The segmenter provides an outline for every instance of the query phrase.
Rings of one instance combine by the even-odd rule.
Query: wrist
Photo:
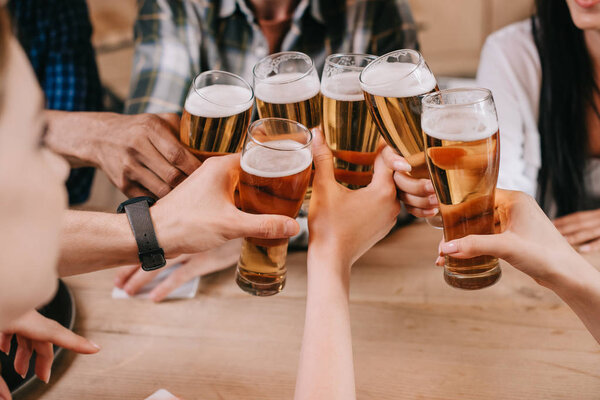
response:
[[[157,202],[154,206],[150,207],[150,213],[159,246],[162,248],[167,259],[173,258],[185,253],[184,237],[181,233],[181,228],[182,224],[178,220],[175,213],[171,213],[167,212],[161,202]]]
[[[43,143],[54,152],[64,157],[69,162],[72,167],[97,166],[94,157],[95,153],[93,144],[91,138],[95,132],[94,123],[90,123],[92,113],[82,112],[68,112],[52,110],[46,110],[45,115],[48,125],[48,130]]]
[[[320,244],[309,245],[307,256],[307,266],[309,277],[317,275],[322,276],[331,276],[339,278],[349,279],[351,267],[351,262],[343,257],[343,252],[340,251],[333,247],[319,243]]]
[[[578,253],[574,249],[566,254],[561,254],[561,256],[552,259],[550,271],[542,280],[542,284],[550,289],[566,301],[579,295],[586,292],[586,288],[590,282],[597,278],[597,271]]]

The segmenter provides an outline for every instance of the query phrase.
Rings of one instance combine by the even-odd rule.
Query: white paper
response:
[[[169,392],[165,389],[159,389],[154,393],[150,396],[145,399],[146,400],[179,400],[179,398],[178,398]]]
[[[124,290],[114,287],[112,293],[112,298],[119,299],[125,299],[133,297],[144,299],[148,299],[150,292],[173,272],[183,265],[179,263],[163,269],[151,282],[150,282],[140,289],[138,293],[133,296],[129,296]],[[199,285],[200,277],[195,277],[169,294],[165,299],[190,299],[194,297],[197,291]]]

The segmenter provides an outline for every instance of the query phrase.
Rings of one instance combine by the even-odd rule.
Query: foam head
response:
[[[425,94],[433,90],[437,84],[435,77],[425,64],[417,65],[410,63],[395,62],[395,63],[382,62],[368,67],[363,72],[361,85],[364,91],[373,95],[385,97],[411,97]]]
[[[440,140],[457,141],[468,142],[485,139],[498,132],[498,125],[495,114],[477,112],[477,110],[455,110],[446,108],[429,110],[423,114],[421,121],[423,130],[426,134]]]
[[[247,110],[252,106],[253,101],[251,92],[248,88],[232,85],[214,84],[216,85],[206,86],[196,90],[192,89],[187,98],[184,107],[190,114],[201,117],[210,118],[220,118],[227,117],[238,114]]]
[[[304,73],[296,72],[291,73],[283,73],[271,76],[263,80],[257,81],[255,85],[255,94],[257,98],[267,103],[282,104],[286,104],[298,102],[310,99],[318,94],[320,89],[319,78],[312,74],[308,74],[303,77]]]
[[[360,72],[358,71],[339,73],[331,76],[321,82],[321,91],[323,95],[329,98],[340,101],[359,101],[364,100],[364,95],[361,88],[359,78]]]
[[[263,143],[266,146],[255,146],[246,150],[241,159],[241,168],[249,174],[256,176],[268,178],[275,178],[289,176],[302,172],[310,166],[312,162],[312,154],[309,147],[304,147],[304,145],[293,140],[276,140]]]

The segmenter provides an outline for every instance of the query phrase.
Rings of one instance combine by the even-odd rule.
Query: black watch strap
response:
[[[137,197],[128,200],[121,204],[116,212],[121,213],[126,213],[138,247],[138,255],[143,270],[150,271],[163,267],[166,263],[163,250],[158,243],[149,210],[149,207],[154,204],[155,200],[149,197]]]

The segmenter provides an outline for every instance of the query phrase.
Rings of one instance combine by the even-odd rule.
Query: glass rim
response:
[[[424,58],[420,52],[416,50],[412,49],[399,49],[387,53],[383,55],[378,57],[362,69],[362,70],[359,76],[359,80],[362,85],[369,87],[379,87],[384,85],[388,85],[391,81],[387,81],[379,84],[370,84],[366,83],[363,79],[363,75],[368,68],[376,64],[377,60],[383,59],[397,53],[402,52],[412,53],[418,55],[418,62],[414,64],[414,66],[408,73],[394,80],[403,79],[414,73],[420,65],[424,64],[425,62]]]
[[[260,146],[271,150],[284,151],[299,151],[311,146],[312,142],[314,136],[311,130],[304,125],[296,121],[290,119],[273,117],[268,117],[259,119],[251,123],[247,130],[247,136],[251,141]],[[255,139],[252,131],[255,127],[264,123],[266,121],[278,121],[287,123],[295,125],[304,131],[308,133],[308,139],[307,143],[298,148],[292,149],[282,149],[267,145],[268,142],[261,142]],[[301,144],[300,142],[297,143]],[[244,148],[245,151],[245,145]]]
[[[315,68],[313,59],[305,53],[297,51],[284,51],[282,52],[274,53],[266,56],[259,60],[253,67],[252,72],[254,78],[261,81],[261,84],[275,85],[292,83],[302,79],[309,75]],[[257,68],[261,63],[267,59],[277,59],[275,58],[288,54],[292,54],[299,55],[303,58],[308,59],[309,63],[309,69],[300,76],[296,78],[284,81],[272,82],[264,82],[268,77],[259,77],[256,72]]]
[[[364,53],[334,53],[326,57],[325,61],[325,65],[329,65],[336,68],[343,69],[347,69],[357,71],[361,71],[368,67],[371,62],[375,61],[378,57],[375,55]],[[360,57],[363,59],[370,59],[369,63],[365,66],[361,67],[354,65],[342,65],[331,62],[334,57]]]
[[[196,76],[192,82],[192,86],[196,94],[208,102],[222,107],[234,107],[250,103],[254,100],[254,90],[252,86],[244,79],[240,76],[236,74],[230,72],[218,70],[209,70],[201,73]],[[210,99],[206,96],[199,92],[199,89],[196,84],[197,80],[202,77],[206,75],[212,75],[214,74],[222,74],[239,80],[248,88],[250,92],[250,96],[248,99],[238,103],[230,104],[223,104],[212,99]],[[210,86],[215,84],[211,84]]]
[[[422,98],[422,107],[439,109],[444,108],[458,108],[471,106],[491,100],[493,97],[490,89],[479,87],[464,87],[462,88],[457,88],[445,89],[430,93],[426,95]],[[484,94],[481,98],[474,100],[461,103],[451,103],[441,104],[433,103],[431,99],[450,93],[466,93],[468,92],[478,92]]]

